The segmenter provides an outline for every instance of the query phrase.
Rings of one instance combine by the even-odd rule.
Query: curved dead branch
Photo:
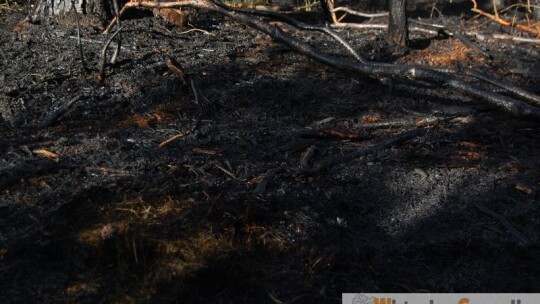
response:
[[[107,50],[110,44],[115,37],[121,32],[122,28],[123,27],[119,27],[117,31],[106,41],[102,49],[99,65],[98,80],[101,81],[104,79],[106,62],[107,60]]]
[[[341,37],[327,24],[323,26],[317,25],[310,25],[306,24],[288,16],[281,14],[269,11],[253,10],[238,8],[233,8],[222,3],[218,1],[214,1],[214,3],[223,8],[227,10],[263,17],[271,18],[277,20],[281,21],[301,30],[312,31],[316,31],[321,32],[329,36],[335,40],[348,50],[358,61],[365,63],[366,62],[354,49],[350,44]]]
[[[279,26],[273,25],[246,14],[231,10],[210,0],[182,0],[178,1],[163,2],[147,1],[128,2],[121,11],[120,16],[127,9],[136,7],[153,8],[167,8],[190,7],[212,11],[227,17],[237,22],[245,24],[268,35],[276,41],[288,46],[297,52],[326,65],[342,70],[368,76],[390,77],[419,80],[437,84],[455,89],[466,94],[483,100],[507,112],[517,116],[540,119],[540,108],[512,98],[498,94],[489,90],[469,83],[457,77],[460,75],[448,74],[425,67],[371,62],[361,62],[334,56],[326,54],[309,44],[284,32]]]

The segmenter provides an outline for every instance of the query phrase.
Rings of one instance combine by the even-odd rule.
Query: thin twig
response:
[[[185,131],[170,137],[167,139],[161,142],[158,146],[160,148],[162,148],[178,139],[182,138],[191,133],[197,128],[198,124],[198,118],[197,120],[189,129]]]
[[[118,37],[118,39],[115,51],[111,59],[110,63],[113,65],[115,64],[117,60],[120,53],[122,41],[122,36],[119,32]],[[118,0],[112,0],[113,4],[114,12],[116,16],[117,20],[117,28],[120,29],[121,27],[121,20],[119,11],[119,7]]]
[[[482,212],[488,215],[497,220],[509,231],[511,235],[519,241],[521,245],[526,246],[530,243],[529,239],[512,225],[508,220],[498,213],[490,209],[481,203],[478,203],[474,206]]]
[[[196,87],[193,79],[190,79],[190,86],[192,90],[194,97],[194,103],[200,106],[201,106],[199,95],[199,91],[198,91],[197,87]]]
[[[408,140],[417,136],[422,132],[423,128],[418,128],[413,130],[404,132],[376,144],[374,144],[357,151],[351,152],[347,154],[335,157],[332,157],[322,161],[317,165],[311,168],[300,168],[304,174],[314,174],[340,164],[342,164],[358,158],[364,156],[381,151]]]
[[[246,182],[244,181],[246,180],[238,178],[234,173],[218,164],[214,164],[214,166],[229,176],[235,180]]]
[[[187,79],[184,68],[174,59],[174,58],[170,57],[166,60],[166,65],[169,69],[171,71],[179,77],[182,87],[187,87],[188,83],[187,84]]]
[[[534,38],[519,37],[511,35],[505,34],[487,34],[475,32],[467,32],[467,35],[471,36],[475,36],[476,38],[481,40],[492,39],[507,40],[515,42],[526,43],[536,44],[540,44],[540,39]]]
[[[349,133],[334,129],[326,129],[322,130],[303,130],[299,132],[299,136],[303,138],[334,138],[348,140],[359,141],[369,139],[372,135],[364,135],[356,133]]]
[[[233,8],[226,5],[216,0],[214,3],[219,6],[225,9],[252,15],[270,18],[284,22],[296,28],[301,30],[312,31],[318,31],[328,35],[339,43],[347,50],[352,54],[355,59],[361,62],[366,62],[351,45],[341,37],[327,24],[322,26],[318,25],[309,25],[305,23],[298,21],[295,19],[285,15],[267,11],[253,10],[237,8]]]
[[[190,87],[192,91],[194,98],[194,102],[199,108],[199,112],[195,121],[191,128],[186,131],[173,136],[161,142],[157,147],[162,148],[167,145],[193,132],[199,125],[200,119],[203,114],[203,109],[202,105],[199,100],[199,93],[194,83],[193,79],[188,79],[186,75],[184,70],[179,63],[178,63],[171,57],[169,57],[166,63],[168,67],[180,77],[182,82],[183,82],[183,86],[187,86],[187,80],[191,81],[190,82]]]
[[[180,35],[186,34],[192,32],[200,32],[206,35],[211,36],[216,36],[212,33],[208,32],[208,31],[196,28],[192,28],[194,29],[191,29],[178,33]]]
[[[390,14],[388,12],[378,13],[365,13],[349,9],[350,8],[344,7],[337,7],[333,9],[332,8],[331,12],[337,12],[341,11],[353,15],[368,18],[386,17]]]
[[[99,65],[99,69],[98,78],[99,82],[104,80],[105,69],[107,58],[107,50],[109,46],[112,41],[120,32],[123,28],[124,27],[120,27],[112,36],[107,40],[102,49],[101,57]]]
[[[78,101],[79,101],[82,96],[83,95],[78,95],[61,106],[55,111],[49,114],[38,127],[39,129],[43,129],[49,127],[53,125],[60,120],[60,118]]]
[[[495,11],[495,15],[486,12],[478,8],[476,0],[471,0],[473,3],[473,8],[470,10],[480,15],[484,16],[501,25],[507,27],[511,27],[516,28],[522,31],[531,33],[537,36],[540,36],[540,22],[531,25],[515,24],[514,23],[500,18],[496,10]]]
[[[385,24],[368,24],[346,23],[336,23],[338,24],[333,24],[329,26],[332,28],[336,28],[334,29],[343,28],[359,29],[368,30],[374,29],[377,30],[387,30],[389,25]],[[419,27],[409,26],[409,31],[425,33],[433,35],[438,35],[439,33],[438,31],[434,30],[427,29]]]

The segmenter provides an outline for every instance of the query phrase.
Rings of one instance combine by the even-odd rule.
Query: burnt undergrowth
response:
[[[449,89],[428,84],[399,81],[392,88],[373,79],[353,78],[301,57],[252,30],[209,15],[198,14],[196,26],[210,32],[211,36],[196,32],[186,34],[155,19],[125,20],[123,55],[115,66],[107,68],[105,82],[98,82],[93,74],[81,76],[73,23],[67,18],[12,31],[20,16],[10,16],[2,26],[1,121],[0,214],[0,302],[57,302],[102,303],[164,302],[269,303],[280,301],[340,302],[342,291],[422,292],[536,292],[539,277],[538,240],[539,213],[538,122],[511,117]],[[530,46],[514,46],[495,41],[482,45],[495,53],[492,61],[478,59],[477,54],[455,41],[440,37],[400,58],[384,53],[383,33],[350,31],[345,34],[365,54],[378,61],[419,62],[440,66],[462,62],[533,89],[538,87],[538,76],[508,72],[508,66],[538,64]],[[424,128],[420,135],[397,146],[311,174],[302,172],[302,160],[313,166],[326,159],[349,153],[418,126]],[[180,62],[203,96],[204,109],[193,103],[193,93],[168,71],[164,61],[170,55]],[[510,220],[531,242],[523,247],[497,220],[482,213],[474,205],[480,202]],[[97,64],[103,36],[88,29],[83,35],[88,63]],[[56,108],[80,94],[81,98],[57,123],[47,128],[38,126]],[[354,138],[304,138],[305,130],[331,130],[359,136]],[[194,127],[192,131],[160,148],[162,141]],[[322,38],[321,46],[332,43]]]

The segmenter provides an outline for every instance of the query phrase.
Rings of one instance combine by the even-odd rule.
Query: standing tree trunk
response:
[[[399,47],[404,48],[408,46],[408,26],[406,10],[406,0],[389,0],[389,13],[388,36],[388,44]]]
[[[112,4],[112,0],[39,0],[34,11],[30,17],[31,21],[36,21],[45,16],[59,15],[64,14],[72,10],[73,4],[79,13],[92,14],[97,15],[106,19],[110,19],[113,15]]]

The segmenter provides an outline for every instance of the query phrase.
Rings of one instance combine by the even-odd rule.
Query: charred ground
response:
[[[51,19],[39,25],[18,25],[22,14],[2,12],[0,74],[0,303],[63,302],[88,303],[191,302],[229,303],[313,302],[340,302],[342,292],[378,291],[481,292],[537,292],[540,275],[540,206],[537,192],[540,186],[540,123],[509,116],[453,91],[427,84],[398,81],[393,89],[375,80],[340,73],[294,53],[253,30],[204,13],[192,16],[193,24],[212,35],[171,27],[154,18],[126,20],[121,61],[106,70],[105,82],[96,81],[94,74],[82,75],[76,46],[74,18]],[[458,61],[539,93],[539,48],[500,41],[477,42],[492,53],[494,60],[480,59],[479,55],[456,40],[413,35],[413,49],[402,58],[385,52],[384,33],[348,30],[341,32],[363,54],[374,60],[453,66]],[[413,141],[312,174],[303,173],[300,166],[307,149],[314,151],[313,162],[350,152],[414,127],[425,118],[439,118]],[[86,60],[95,67],[104,39],[99,21],[83,18],[83,34]],[[201,107],[194,104],[193,93],[168,72],[164,61],[170,56],[180,62],[202,94]],[[475,207],[479,202],[504,216],[531,241],[525,247],[500,223]],[[81,98],[53,127],[39,128],[44,118],[77,95]],[[363,141],[330,138],[305,138],[308,130],[332,130],[361,135]],[[298,34],[326,49],[335,43],[312,33]],[[186,135],[161,148],[158,144],[180,132]],[[384,122],[398,122],[406,127],[373,127]]]

